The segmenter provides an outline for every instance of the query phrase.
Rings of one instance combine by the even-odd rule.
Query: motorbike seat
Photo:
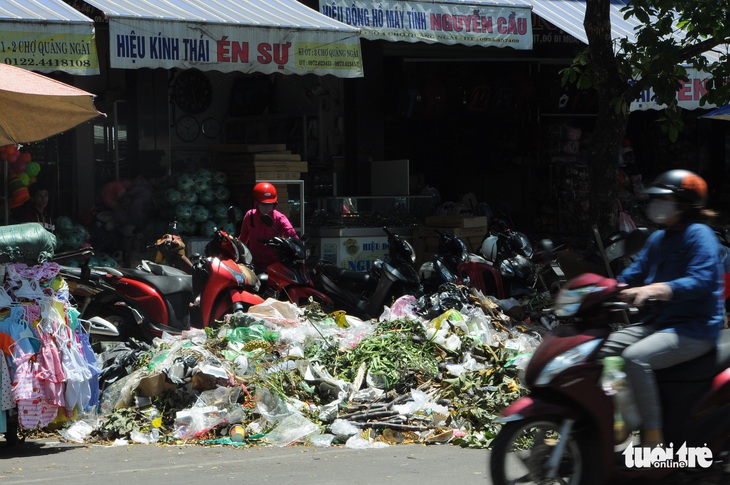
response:
[[[156,275],[143,270],[126,268],[120,268],[118,271],[125,277],[141,281],[157,289],[160,293],[165,295],[177,293],[187,293],[190,297],[190,301],[192,301],[192,276],[180,270],[173,268],[169,268],[170,272],[165,275]]]
[[[710,380],[726,369],[730,368],[730,329],[722,330],[718,341],[717,347],[711,351],[697,358],[666,369],[655,371],[658,381],[695,381]]]
[[[61,266],[61,270],[62,276],[66,277],[69,276],[79,280],[83,278],[83,269],[81,268],[65,266]],[[110,270],[113,268],[106,268],[100,269],[92,267],[93,268],[89,268],[89,280],[93,281],[97,281],[109,272],[106,270]]]

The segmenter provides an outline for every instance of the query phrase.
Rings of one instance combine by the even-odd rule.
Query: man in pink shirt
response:
[[[296,233],[290,222],[285,215],[275,209],[278,201],[276,188],[270,182],[262,182],[253,187],[253,195],[255,208],[250,210],[244,215],[239,238],[249,249],[252,255],[254,265],[258,272],[265,272],[267,267],[279,259],[276,249],[266,246],[265,242],[277,236],[284,237],[297,237]],[[273,226],[266,225],[261,218],[264,214],[273,218]]]

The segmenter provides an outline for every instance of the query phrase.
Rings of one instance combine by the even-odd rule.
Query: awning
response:
[[[337,22],[294,0],[151,0],[85,0],[86,3],[102,11],[108,19],[110,35],[110,67],[127,69],[144,68],[194,68],[227,72],[252,72],[294,74],[329,74],[346,78],[363,76],[359,34],[359,29]]]
[[[526,0],[532,3],[534,13],[584,43],[588,42],[583,24],[585,15],[586,5],[585,0]],[[688,69],[688,82],[684,83],[677,96],[679,107],[690,110],[700,108],[699,100],[705,90],[704,84],[709,75],[692,69]],[[628,38],[632,43],[636,41],[635,28],[643,24],[632,16],[624,20],[624,13],[620,10],[626,6],[626,0],[612,0],[610,6],[610,14],[612,39]],[[652,100],[653,94],[650,90],[646,90],[631,104],[630,111],[654,109],[663,109],[665,105],[659,105]],[[716,62],[720,57],[718,53],[710,51],[704,54],[711,62]],[[679,38],[683,37],[681,31],[677,30],[675,35]],[[707,104],[702,108],[711,108],[715,105]]]
[[[56,71],[63,71],[78,75],[88,75],[99,74],[99,68],[95,40],[95,33],[93,21],[65,3],[61,0],[0,0],[0,58],[3,63],[45,73]]]
[[[361,29],[361,37],[370,40],[377,40],[450,44],[507,47],[523,50],[531,50],[533,44],[531,8],[527,1],[515,0],[489,1],[472,0],[412,1],[388,0],[319,0],[320,12],[332,18]]]

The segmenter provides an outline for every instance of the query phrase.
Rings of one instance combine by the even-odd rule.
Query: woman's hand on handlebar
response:
[[[673,293],[671,287],[665,283],[653,283],[645,286],[626,288],[620,291],[620,295],[621,299],[629,303],[638,307],[650,300],[666,301],[671,300]]]

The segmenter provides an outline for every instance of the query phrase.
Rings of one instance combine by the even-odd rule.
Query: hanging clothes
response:
[[[91,372],[86,364],[74,335],[67,335],[60,338],[60,346],[61,360],[64,372],[66,376],[65,397],[65,407],[67,415],[73,415],[74,411],[83,411],[88,405],[91,398],[91,391],[90,380],[92,376]],[[59,332],[60,335],[65,332]]]
[[[56,417],[59,408],[44,399],[40,391],[40,386],[37,378],[38,364],[35,354],[27,353],[15,359],[16,369],[12,384],[12,389],[11,393],[18,409],[18,421],[21,427],[28,429],[32,429],[45,427]]]
[[[81,344],[82,353],[84,357],[90,372],[91,372],[91,378],[89,379],[90,389],[90,398],[87,406],[95,406],[99,404],[99,397],[100,393],[99,382],[99,377],[101,373],[101,369],[98,364],[95,353],[94,353],[90,343],[89,334],[81,331],[77,331],[77,336]]]

